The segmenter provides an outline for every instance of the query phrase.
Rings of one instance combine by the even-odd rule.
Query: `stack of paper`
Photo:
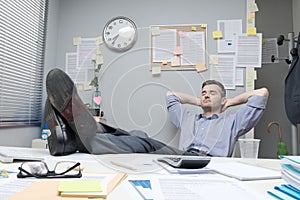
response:
[[[282,159],[281,164],[282,169],[281,174],[282,172],[282,178],[288,183],[300,190],[300,156],[282,156],[281,159]]]
[[[277,198],[282,199],[300,199],[300,156],[281,156],[281,175],[283,179],[288,183],[280,186],[275,186],[273,190],[272,191],[268,191],[269,194]]]

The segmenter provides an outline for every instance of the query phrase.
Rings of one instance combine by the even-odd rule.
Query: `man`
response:
[[[268,96],[268,90],[264,88],[259,89],[243,93],[233,98],[226,98],[226,91],[220,82],[213,80],[209,80],[203,83],[201,97],[199,98],[183,93],[168,91],[167,94],[167,107],[169,115],[171,121],[176,127],[181,129],[181,134],[179,142],[179,149],[205,153],[214,156],[228,156],[232,155],[235,143],[240,136],[246,133],[257,124],[265,109]],[[189,104],[201,107],[203,111],[203,114],[194,114],[185,109],[183,104]],[[246,103],[247,104],[241,106],[235,114],[226,114],[226,108],[237,105]]]
[[[132,153],[151,153],[162,154],[185,155],[203,155],[196,152],[189,152],[176,149],[154,139],[150,138],[142,131],[133,131],[129,132],[100,123],[97,123],[93,117],[89,112],[78,95],[74,83],[66,73],[59,69],[53,69],[48,74],[46,80],[46,86],[48,97],[46,101],[44,114],[45,120],[49,127],[52,134],[48,138],[49,150],[52,155],[65,155],[77,152],[88,152],[94,154]]]

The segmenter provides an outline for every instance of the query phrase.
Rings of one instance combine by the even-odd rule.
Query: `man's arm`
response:
[[[258,89],[246,92],[232,98],[228,98],[222,110],[223,111],[227,109],[229,107],[238,105],[243,104],[247,102],[249,97],[253,95],[268,97],[269,95],[268,89],[266,88],[262,88]]]
[[[189,104],[197,106],[201,106],[201,102],[200,98],[187,94],[178,92],[170,91],[169,90],[166,94],[167,96],[174,95],[178,97],[180,101],[180,103],[185,104]]]

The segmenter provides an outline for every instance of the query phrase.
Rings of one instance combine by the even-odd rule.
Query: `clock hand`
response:
[[[115,42],[119,36],[119,34],[118,34],[112,38],[113,42],[112,41],[113,46]]]

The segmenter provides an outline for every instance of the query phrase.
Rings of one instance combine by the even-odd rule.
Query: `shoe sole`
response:
[[[90,112],[89,112],[79,96],[78,96],[76,88],[74,83],[68,75],[63,71],[59,69],[52,69],[48,74],[46,80],[46,85],[48,97],[50,102],[65,120],[64,121],[70,126],[80,139],[86,148],[89,150],[89,138],[95,136],[97,129],[97,124]]]

